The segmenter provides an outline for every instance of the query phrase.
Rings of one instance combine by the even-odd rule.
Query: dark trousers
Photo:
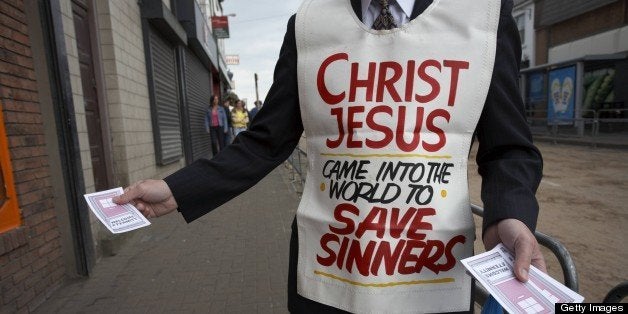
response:
[[[225,135],[223,131],[223,128],[219,126],[211,126],[210,128],[210,132],[211,146],[213,155],[217,155],[220,150],[224,149],[225,145]]]

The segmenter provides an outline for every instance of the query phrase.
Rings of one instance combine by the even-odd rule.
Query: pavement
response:
[[[287,283],[289,242],[292,220],[299,201],[298,196],[289,182],[291,178],[287,169],[282,164],[257,185],[237,198],[188,225],[178,213],[152,220],[153,225],[133,232],[131,237],[115,256],[101,258],[88,278],[75,280],[63,286],[38,308],[36,313],[149,313],[193,312],[204,313],[287,313]]]

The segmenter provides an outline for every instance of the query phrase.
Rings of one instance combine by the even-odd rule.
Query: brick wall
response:
[[[22,215],[22,227],[0,234],[0,312],[30,312],[40,304],[60,285],[65,273],[57,223],[54,209],[48,162],[45,146],[44,133],[26,21],[23,0],[2,0],[0,4],[0,98],[3,104],[5,123],[14,174],[15,186]]]
[[[586,13],[579,16],[554,25],[552,27],[549,46],[551,47],[582,38],[620,27],[625,25],[624,18],[624,9],[625,1],[619,1],[614,3]]]
[[[619,28],[628,24],[628,0],[622,0],[585,13],[570,19],[545,27],[540,27],[535,30],[536,40],[536,52],[537,64],[543,64],[548,62],[548,52],[550,48],[607,31],[613,29]],[[535,20],[538,21],[541,13],[537,10],[535,13]]]

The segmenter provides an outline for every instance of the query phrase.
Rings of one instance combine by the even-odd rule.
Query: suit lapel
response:
[[[432,4],[433,0],[415,0],[415,3],[410,18],[412,20],[419,16],[420,14],[424,12],[427,7],[431,4]]]
[[[351,5],[355,13],[356,14],[360,21],[362,21],[362,15],[361,4],[361,0],[351,0]]]

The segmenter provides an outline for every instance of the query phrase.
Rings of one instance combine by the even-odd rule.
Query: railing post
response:
[[[558,120],[559,119],[555,118],[553,120],[553,127],[552,131],[553,137],[553,144],[557,144],[558,126]]]

